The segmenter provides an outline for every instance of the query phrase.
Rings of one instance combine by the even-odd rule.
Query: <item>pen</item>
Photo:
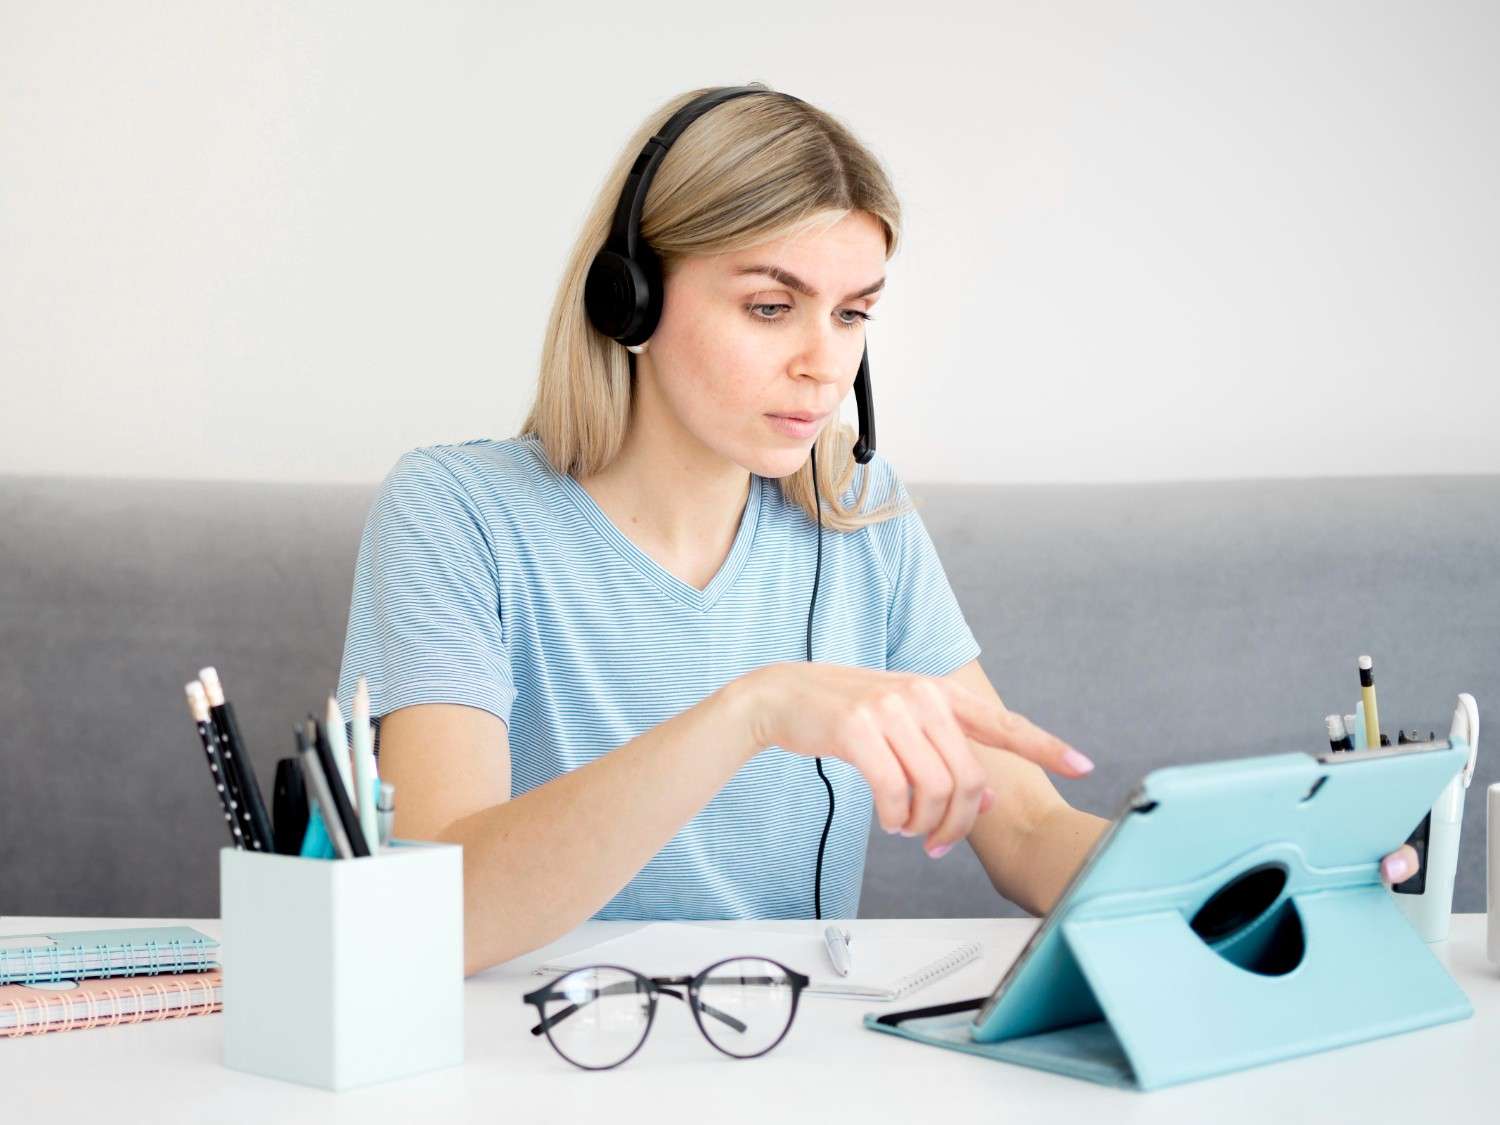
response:
[[[211,666],[200,669],[199,676],[210,706],[210,715],[217,734],[220,755],[231,784],[237,792],[245,838],[253,850],[272,851],[274,843],[274,834],[262,799],[253,764],[247,756],[233,707],[227,699],[215,668]]]
[[[1336,752],[1353,750],[1352,742],[1345,728],[1343,717],[1336,714],[1330,714],[1325,717],[1325,723],[1332,750]]]
[[[834,969],[842,976],[847,976],[850,972],[852,961],[850,949],[851,935],[846,931],[831,925],[825,928],[824,935],[827,952]]]
[[[330,695],[327,701],[324,723],[327,738],[342,785],[352,804],[356,797],[356,792],[351,768],[349,747],[343,715],[335,697]]]
[[[278,760],[273,787],[273,825],[275,849],[278,854],[293,855],[298,854],[306,833],[309,817],[307,793],[299,758],[295,756]]]
[[[379,783],[378,828],[378,843],[383,848],[389,846],[392,837],[394,814],[395,786],[391,783],[382,781]]]
[[[352,728],[351,733],[357,810],[362,830],[373,855],[381,841],[377,811],[377,788],[379,781],[372,746],[372,730],[369,719],[370,703],[366,678],[361,675],[358,679],[352,706]]]
[[[299,726],[296,733],[300,748],[299,755],[305,777],[306,787],[315,802],[321,823],[332,843],[338,858],[352,858],[354,853],[335,806],[329,780],[322,766],[318,749],[307,744],[307,736]]]
[[[338,771],[326,728],[315,722],[315,751],[329,789],[336,821],[341,828],[354,857],[368,857],[371,853],[350,803],[348,793]],[[328,830],[333,833],[333,824],[327,824]]]
[[[195,722],[216,789],[219,795],[225,820],[229,828],[233,847],[243,850],[246,846],[242,831],[236,819],[237,799],[229,788],[217,747],[217,740],[212,723],[206,695],[201,684],[195,680],[184,685],[191,715]]]
[[[300,857],[329,859],[338,858],[338,852],[324,824],[320,807],[313,791],[311,779],[306,769],[302,767],[302,750],[312,749],[316,734],[310,715],[305,723],[294,727],[299,768],[303,771],[304,788],[309,804],[307,825],[298,853]]]
[[[1375,688],[1373,678],[1373,665],[1370,655],[1361,655],[1358,659],[1358,665],[1365,724],[1365,740],[1369,748],[1378,748],[1381,744]]]

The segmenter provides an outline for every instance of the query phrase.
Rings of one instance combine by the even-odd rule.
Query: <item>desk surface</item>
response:
[[[1487,1119],[1500,1110],[1500,971],[1485,959],[1485,916],[1455,914],[1450,939],[1430,947],[1471,999],[1476,1013],[1470,1019],[1147,1093],[1119,1089],[915,1043],[862,1028],[861,1015],[987,994],[1038,923],[1033,919],[854,920],[853,934],[980,938],[983,958],[895,1004],[806,994],[793,1029],[771,1053],[749,1061],[726,1058],[703,1040],[685,1009],[663,1008],[641,1052],[618,1069],[590,1074],[573,1067],[527,1033],[535,1015],[518,998],[541,981],[530,970],[547,958],[635,928],[641,923],[589,922],[545,948],[473,977],[466,983],[466,1065],[336,1094],[230,1070],[221,1065],[222,1017],[213,1015],[0,1041],[6,1119],[99,1124],[114,1119],[378,1124],[415,1120],[517,1125],[606,1117],[620,1122],[869,1121],[1055,1120],[1058,1111],[1116,1121],[1251,1123],[1347,1120],[1360,1122]],[[57,919],[0,917],[0,935],[65,929],[182,922],[219,937],[218,920]],[[727,928],[820,931],[818,922],[705,922]]]

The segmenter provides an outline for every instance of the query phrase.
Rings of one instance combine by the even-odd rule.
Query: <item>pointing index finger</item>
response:
[[[1070,777],[1084,776],[1093,769],[1093,762],[1066,742],[1035,725],[1024,716],[986,699],[964,686],[948,680],[938,679],[948,695],[955,716],[967,735],[982,743],[1013,752],[1049,770]]]

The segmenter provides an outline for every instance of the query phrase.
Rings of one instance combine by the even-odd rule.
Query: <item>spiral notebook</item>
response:
[[[693,974],[724,958],[741,955],[771,958],[812,978],[806,992],[872,1000],[897,1000],[977,958],[983,949],[978,941],[962,942],[944,939],[866,937],[857,922],[842,921],[837,923],[851,933],[852,972],[846,977],[838,976],[829,962],[820,927],[805,934],[718,928],[683,923],[659,922],[549,961],[533,970],[533,975],[552,975],[590,964],[615,964],[651,976]]]
[[[50,985],[16,984],[0,986],[0,1038],[204,1014],[222,1009],[222,973],[217,970],[208,972],[136,976],[127,978],[100,978],[81,980],[72,988]]]
[[[185,925],[118,929],[103,929],[0,936],[0,984],[55,981],[89,977],[103,977],[195,971],[215,967],[219,944],[215,939]]]

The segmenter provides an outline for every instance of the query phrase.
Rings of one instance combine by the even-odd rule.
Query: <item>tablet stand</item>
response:
[[[981,1029],[974,1024],[985,998],[905,1012],[866,1015],[864,1026],[941,1046],[1143,1091],[1467,1017],[1472,1005],[1399,910],[1380,878],[1377,858],[1391,838],[1398,842],[1469,755],[1463,739],[1451,738],[1447,749],[1365,762],[1376,770],[1356,774],[1297,753],[1155,770],[1142,787],[1147,800],[1124,818],[1134,835],[1105,852],[1056,921],[1057,932],[1038,946]],[[1276,839],[1236,850],[1250,836],[1231,814],[1228,793],[1241,803],[1242,820],[1276,826]],[[1207,869],[1167,843],[1201,839],[1203,854],[1232,857]],[[1176,821],[1152,825],[1158,806]]]

